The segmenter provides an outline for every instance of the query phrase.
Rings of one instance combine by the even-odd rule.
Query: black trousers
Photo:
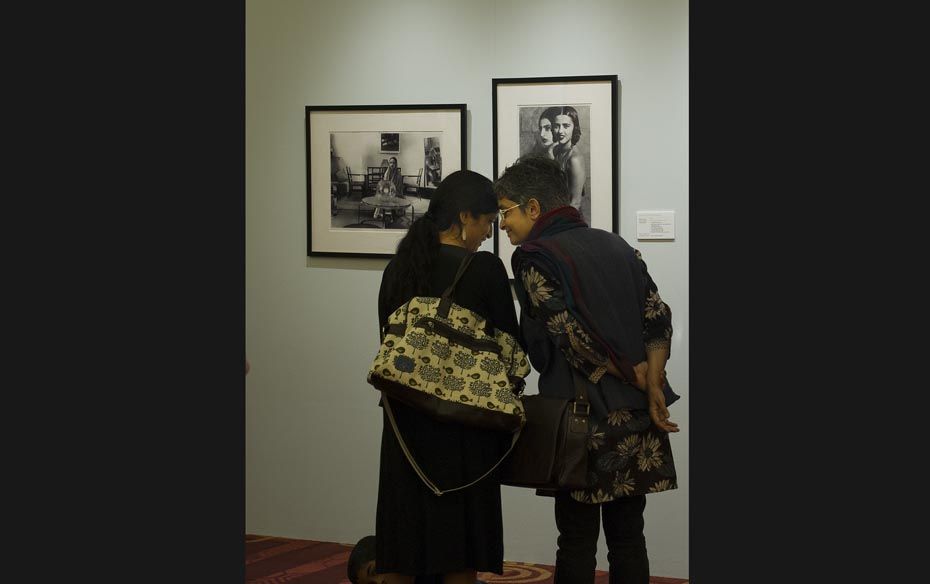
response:
[[[592,504],[577,502],[565,492],[557,494],[555,502],[555,518],[559,533],[554,584],[593,584],[596,565],[597,542],[600,531],[600,519],[602,514],[608,552],[610,584],[649,584],[649,565],[643,530],[646,499],[645,495],[618,498],[606,503]]]

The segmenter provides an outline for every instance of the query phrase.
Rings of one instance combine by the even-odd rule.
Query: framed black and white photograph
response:
[[[448,174],[466,167],[466,104],[427,104],[423,105],[338,106],[306,106],[307,194],[308,256],[391,257],[409,225],[428,210],[430,198],[435,189]]]
[[[493,154],[494,179],[521,156],[536,153],[556,160],[565,172],[568,180],[570,203],[576,207],[590,226],[619,233],[618,118],[619,79],[616,75],[532,78],[492,78]],[[503,232],[495,230],[494,251],[505,263],[509,277],[513,278],[510,260],[514,247]]]
[[[381,153],[399,153],[399,138],[400,134],[395,132],[389,133],[381,133]]]

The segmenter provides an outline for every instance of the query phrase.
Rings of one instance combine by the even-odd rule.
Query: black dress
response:
[[[376,528],[376,572],[414,575],[437,574],[473,570],[502,574],[503,536],[500,487],[497,471],[467,489],[437,496],[426,488],[404,455],[384,413],[381,448]],[[440,489],[452,488],[468,483],[482,475],[503,455],[510,443],[511,435],[439,422],[393,399],[391,405],[401,434],[419,466]],[[507,274],[500,259],[488,252],[478,252],[457,286],[454,301],[490,320],[495,327],[519,338],[515,309]],[[438,296],[450,285],[467,250],[442,244],[439,259],[431,277],[431,295]],[[382,328],[397,306],[389,306],[384,293],[395,274],[393,260],[384,271],[379,298],[379,318]]]

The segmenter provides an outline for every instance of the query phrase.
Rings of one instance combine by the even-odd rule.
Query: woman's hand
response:
[[[648,368],[648,362],[643,361],[633,367],[635,378],[631,383],[636,388],[644,391],[646,388],[646,375]]]
[[[649,414],[654,425],[661,430],[667,432],[678,432],[679,429],[677,424],[669,420],[670,416],[665,401],[664,393],[665,371],[657,372],[653,370],[647,373],[647,386],[646,390],[647,396]]]

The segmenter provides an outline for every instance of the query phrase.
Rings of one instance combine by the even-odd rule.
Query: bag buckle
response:
[[[585,408],[584,412],[580,412],[585,416],[589,415],[590,411],[590,403],[585,401],[580,403],[576,400],[573,404],[573,414],[578,414],[580,413],[578,409],[579,405],[583,405]]]

